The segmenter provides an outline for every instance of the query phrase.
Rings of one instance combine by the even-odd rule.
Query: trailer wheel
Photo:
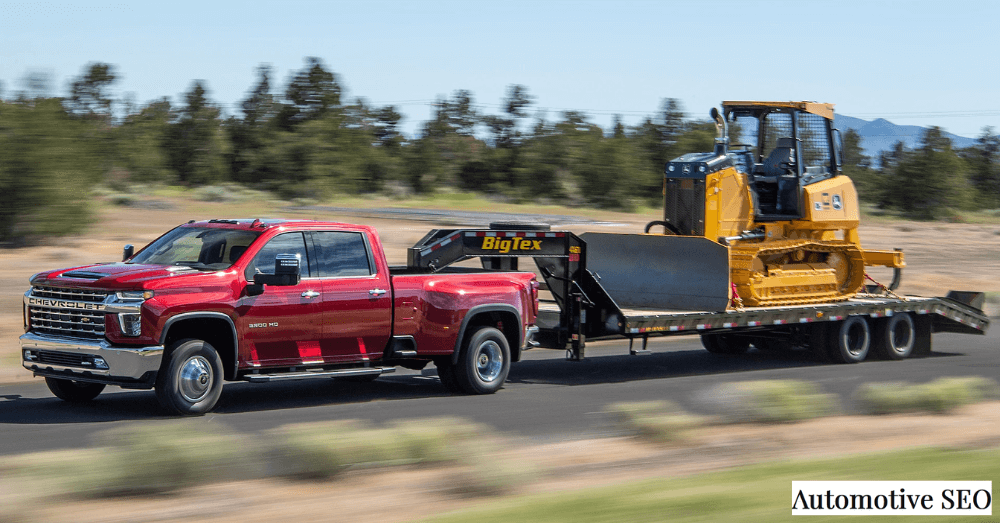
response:
[[[749,340],[743,337],[740,337],[729,334],[701,334],[701,340],[704,348],[709,352],[713,354],[741,354],[748,351],[750,344]]]
[[[878,355],[893,360],[900,360],[908,358],[913,351],[916,335],[913,319],[906,313],[897,313],[878,322],[875,327],[875,345]]]
[[[491,394],[500,389],[505,381],[509,371],[511,358],[508,344],[506,339],[500,331],[491,327],[481,327],[466,336],[466,340],[459,356],[458,364],[454,369],[455,376],[458,386],[465,392],[471,394]]]
[[[46,377],[45,382],[50,391],[57,397],[65,401],[73,403],[87,402],[97,397],[105,388],[104,384],[73,381],[72,380]]]
[[[155,389],[157,399],[164,408],[174,413],[184,415],[193,415],[204,414],[213,408],[221,395],[223,374],[221,358],[213,346],[203,340],[188,339],[179,341],[173,345],[167,360],[163,362],[156,378]]]
[[[442,384],[447,391],[453,393],[461,393],[462,391],[458,384],[455,374],[455,366],[449,361],[436,361],[435,365],[437,369],[437,373]]]
[[[830,347],[830,356],[833,361],[841,363],[859,363],[865,359],[869,351],[871,336],[869,326],[865,318],[858,316],[850,316],[836,327],[836,338],[832,340]]]

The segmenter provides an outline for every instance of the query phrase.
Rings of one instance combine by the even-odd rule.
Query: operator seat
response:
[[[797,173],[795,169],[796,157],[796,139],[788,137],[782,137],[777,140],[776,145],[761,165],[757,166],[753,178],[753,186],[758,197],[758,214],[776,216],[784,215],[798,215],[799,183]]]
[[[762,175],[765,177],[776,177],[791,174],[795,161],[795,142],[794,138],[784,137],[778,139],[775,147],[770,153],[762,165]]]

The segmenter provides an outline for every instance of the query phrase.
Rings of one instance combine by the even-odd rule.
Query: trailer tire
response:
[[[449,361],[440,361],[440,363],[435,362],[439,378],[444,388],[451,393],[459,393],[463,392],[459,386],[455,374],[455,366]]]
[[[852,316],[839,323],[834,331],[836,337],[832,339],[829,348],[829,355],[834,362],[843,363],[859,363],[867,357],[869,351],[871,338],[869,325],[865,318],[860,316]]]
[[[744,337],[740,337],[729,334],[702,334],[701,339],[703,347],[709,352],[713,354],[741,354],[746,353],[749,349],[750,341]]]
[[[878,354],[882,357],[892,360],[901,360],[910,357],[914,348],[916,337],[915,325],[910,315],[906,313],[898,313],[881,320],[875,324],[875,347]]]
[[[105,388],[104,384],[74,381],[65,379],[46,377],[45,382],[50,391],[58,398],[71,403],[80,403],[90,401],[97,397]]]
[[[222,361],[215,348],[204,340],[186,339],[176,342],[172,347],[166,360],[162,363],[156,379],[155,390],[158,401],[167,410],[180,415],[199,415],[209,412],[215,405],[221,395],[223,375]]]
[[[510,350],[507,340],[498,329],[491,327],[481,327],[466,334],[457,365],[454,369],[455,378],[459,387],[468,394],[492,394],[501,388],[509,372],[511,359]]]

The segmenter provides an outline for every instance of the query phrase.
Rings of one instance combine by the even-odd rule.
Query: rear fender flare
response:
[[[171,327],[177,322],[186,320],[202,318],[222,320],[228,323],[233,339],[233,354],[220,354],[224,364],[231,361],[232,369],[223,369],[226,376],[235,376],[238,370],[239,339],[234,321],[230,316],[220,312],[189,312],[175,315],[166,320],[161,333],[159,341],[161,345],[165,344]]]
[[[451,357],[451,361],[453,365],[457,365],[462,345],[470,320],[479,314],[493,312],[500,312],[513,314],[517,318],[518,330],[518,339],[516,345],[512,344],[510,348],[512,361],[518,361],[524,340],[524,327],[520,314],[514,306],[507,304],[485,304],[471,308],[463,318]]]

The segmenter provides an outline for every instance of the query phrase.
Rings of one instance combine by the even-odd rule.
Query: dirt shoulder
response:
[[[569,491],[615,485],[643,479],[686,476],[765,461],[811,459],[855,455],[864,460],[878,460],[883,452],[918,446],[961,448],[991,448],[1000,445],[1000,401],[964,407],[951,415],[844,416],[818,419],[789,425],[731,425],[707,427],[693,434],[686,445],[658,446],[623,437],[529,445],[513,440],[502,457],[526,471],[517,479],[516,494]],[[110,523],[140,521],[180,522],[209,519],[219,522],[268,522],[277,520],[378,522],[409,521],[437,514],[501,502],[496,498],[470,498],[455,493],[456,468],[410,468],[351,470],[337,480],[323,483],[308,483],[277,480],[253,480],[192,488],[171,497],[96,500],[84,501],[71,499],[47,500],[32,514],[41,521]]]

